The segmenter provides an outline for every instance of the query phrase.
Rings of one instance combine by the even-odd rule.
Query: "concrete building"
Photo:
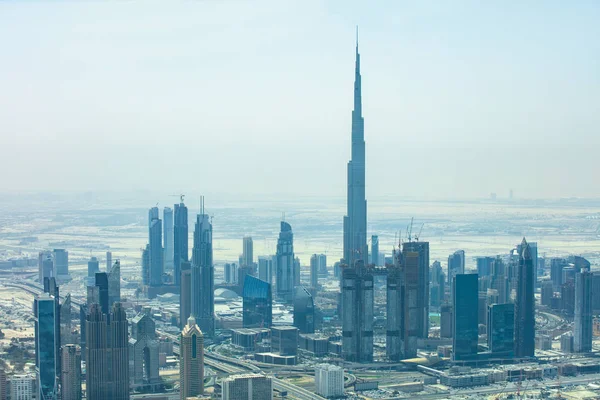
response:
[[[243,374],[239,375],[234,375],[227,378],[223,379],[222,384],[223,395],[222,396],[223,400],[264,400],[273,399],[273,389],[272,378],[270,377],[259,374]]]
[[[319,283],[318,285],[319,269],[319,258],[317,254],[313,254],[311,257],[310,262],[310,286],[314,292],[312,293],[316,293],[318,289]]]
[[[180,338],[180,399],[185,400],[189,397],[201,395],[204,393],[204,354],[203,356],[204,344],[203,335],[196,322],[195,318],[191,316],[182,331]]]
[[[254,266],[253,255],[253,241],[252,237],[246,235],[243,239],[243,245],[242,262],[241,266],[244,267],[252,267]]]
[[[443,303],[440,308],[440,338],[452,338],[453,332],[453,316],[452,305],[448,303]]]
[[[129,331],[128,322],[125,310],[121,303],[117,302],[112,305],[108,329],[108,341],[110,348],[110,363],[108,363],[111,392],[111,400],[129,400]]]
[[[91,257],[89,261],[88,262],[88,271],[87,275],[89,279],[90,278],[94,279],[96,273],[100,272],[98,259],[95,257]]]
[[[61,279],[66,279],[69,277],[68,260],[68,252],[64,249],[53,249],[53,255],[54,269],[55,277]]]
[[[70,344],[62,346],[61,363],[61,400],[79,400],[82,398],[81,379],[81,349],[78,345]]]
[[[271,284],[272,284],[273,272],[273,256],[258,256],[258,278]]]
[[[53,276],[53,266],[52,253],[48,251],[42,251],[38,253],[38,279],[39,283],[43,284],[44,278]]]
[[[413,241],[411,242],[404,242],[402,246],[403,253],[411,252],[418,253],[418,288],[416,293],[417,299],[416,324],[416,329],[417,337],[422,338],[427,338],[429,333],[429,265],[429,242]]]
[[[111,308],[113,304],[121,301],[120,294],[120,285],[121,275],[120,260],[117,259],[112,267],[108,269],[108,303]]]
[[[160,386],[161,380],[159,374],[159,342],[156,334],[155,323],[151,316],[151,312],[150,308],[146,308],[139,314],[132,319],[132,334],[129,343],[130,364],[132,367],[131,373],[132,383],[136,386],[154,391]]]
[[[107,251],[106,254],[106,272],[110,272],[111,269],[113,265],[112,262],[112,253],[111,251]]]
[[[6,373],[4,369],[0,368],[0,400],[7,400],[8,393],[7,388],[7,378]]]
[[[173,210],[169,207],[164,207],[163,212],[163,230],[164,238],[163,236],[164,261],[163,261],[165,270],[169,270],[169,271],[173,268],[174,256],[174,217]]]
[[[534,268],[532,254],[524,237],[520,246],[521,250],[519,259],[517,273],[517,286],[515,304],[515,335],[514,339],[515,349],[515,357],[519,358],[530,357],[534,357],[535,347],[535,302],[534,293],[535,277],[533,269]]]
[[[179,262],[180,276],[181,274],[180,283],[180,320],[181,330],[186,324],[188,319],[191,314],[192,301],[191,276],[191,263],[187,261]]]
[[[279,326],[271,328],[271,340],[272,352],[275,352],[282,356],[296,356],[298,345],[298,338],[299,332],[298,328],[291,326]]]
[[[183,197],[182,195],[180,204],[174,204],[174,231],[173,250],[174,282],[176,286],[179,286],[181,274],[180,267],[181,262],[185,262],[189,261],[188,246],[188,210],[183,201]],[[182,323],[185,324],[185,319]]]
[[[449,256],[448,261],[448,272],[447,270],[448,283],[452,289],[452,284],[453,280],[456,275],[465,273],[465,254],[464,250],[458,250]]]
[[[373,285],[373,274],[361,259],[356,261],[353,267],[348,266],[342,267],[341,296],[342,330],[342,356],[346,361],[357,362],[373,362],[373,324],[374,320],[373,309],[374,300]]]
[[[562,352],[567,353],[573,353],[574,351],[574,337],[572,333],[568,332],[560,336],[560,347]]]
[[[32,374],[15,374],[10,379],[10,400],[30,400],[36,397],[34,390],[36,377]]]
[[[379,266],[379,254],[380,256],[379,249],[379,240],[377,235],[372,235],[371,238],[371,263],[375,265],[375,266]]]
[[[200,214],[197,215],[194,234],[194,244],[192,252],[191,282],[192,296],[192,308],[191,313],[194,317],[204,335],[211,338],[214,334],[215,325],[214,312],[214,273],[213,256],[212,225],[209,217],[204,211],[204,198],[202,198]]]
[[[276,290],[278,296],[288,301],[292,300],[293,293],[295,285],[296,267],[294,258],[293,239],[293,234],[291,225],[287,222],[281,221],[280,231],[277,244],[276,261]]]
[[[344,397],[344,369],[338,366],[327,364],[320,364],[315,367],[315,379],[316,393],[326,398],[335,398]]]
[[[149,285],[155,287],[162,286],[162,277],[164,270],[164,262],[162,234],[162,222],[159,218],[159,211],[157,207],[154,207],[149,210],[149,271]]]
[[[454,318],[453,325],[453,360],[458,361],[477,359],[478,347],[478,274],[458,274],[454,276],[453,285],[453,314]]]
[[[107,315],[102,312],[100,305],[96,304],[90,304],[86,318],[86,346],[85,350],[86,366],[86,391],[88,400],[102,400],[110,398],[110,392],[108,358],[107,319]]]
[[[593,274],[587,270],[583,270],[576,274],[575,283],[575,313],[573,335],[574,333],[574,352],[590,352],[592,349],[593,323],[592,304],[592,280]]]

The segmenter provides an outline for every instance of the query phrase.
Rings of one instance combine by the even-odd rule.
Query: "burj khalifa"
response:
[[[345,264],[350,267],[354,267],[356,260],[362,260],[366,263],[368,257],[367,236],[367,206],[365,194],[365,152],[364,129],[364,120],[362,114],[360,61],[360,55],[358,51],[358,29],[357,31],[354,94],[354,108],[352,112],[352,130],[351,159],[348,163],[347,170],[347,214],[344,218],[343,224],[344,234],[344,244],[343,255]]]

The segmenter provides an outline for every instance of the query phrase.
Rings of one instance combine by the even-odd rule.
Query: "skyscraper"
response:
[[[68,278],[69,274],[68,265],[68,252],[64,249],[53,249],[54,266],[54,270],[56,278],[64,278],[62,279]]]
[[[457,361],[460,360],[472,360],[477,357],[478,347],[478,274],[457,274],[453,282],[453,314],[454,318],[453,329],[453,359]]]
[[[150,273],[150,249],[148,243],[142,251],[142,284],[146,286],[149,285]]]
[[[38,255],[38,275],[39,283],[43,283],[45,277],[51,277],[53,273],[53,267],[52,254],[48,251],[40,251]]]
[[[214,272],[213,257],[212,234],[212,225],[207,214],[204,213],[204,201],[202,198],[201,203],[201,210],[197,217],[194,234],[194,244],[192,254],[191,281],[192,297],[192,308],[191,312],[205,336],[212,337],[214,333]]]
[[[514,339],[515,351],[515,357],[519,358],[530,357],[534,357],[535,345],[535,314],[534,281],[535,277],[533,269],[533,261],[529,246],[524,237],[521,246],[521,251],[518,264],[517,275],[517,287],[515,305],[515,335]]]
[[[180,396],[181,400],[185,400],[189,397],[202,395],[204,391],[204,366],[203,343],[203,335],[193,316],[191,316],[182,331],[180,339]]]
[[[86,387],[87,399],[92,400],[104,400],[110,397],[110,390],[108,376],[108,354],[107,331],[107,316],[102,311],[98,304],[91,304],[86,318],[86,347],[85,351],[86,355]]]
[[[259,374],[242,374],[226,377],[222,382],[223,396],[222,395],[223,400],[268,400],[273,398],[272,378],[270,377]]]
[[[515,307],[513,303],[507,303],[503,304],[491,304],[489,307],[488,316],[487,331],[488,349],[494,354],[493,358],[501,356],[512,357],[514,350],[514,325],[515,321],[514,317]]]
[[[344,371],[342,367],[329,364],[320,364],[315,367],[315,379],[316,393],[326,398],[331,398],[344,397]]]
[[[271,286],[269,283],[252,276],[246,274],[243,290],[243,328],[270,328],[272,323],[272,295]]]
[[[321,255],[318,255],[319,264],[318,262],[319,268],[319,273],[326,276],[328,274],[327,267],[327,258],[326,254],[319,254]]]
[[[293,294],[295,277],[295,265],[293,243],[293,235],[291,226],[288,222],[281,221],[281,227],[277,244],[276,281],[277,294],[282,297],[290,301]]]
[[[95,278],[95,274],[100,271],[99,266],[99,262],[97,258],[92,256],[88,262],[88,275],[87,273],[88,278]]]
[[[583,270],[576,274],[575,283],[575,307],[574,330],[574,352],[590,352],[592,349],[593,322],[592,305],[592,280],[593,274],[587,270]]]
[[[162,222],[159,218],[159,211],[157,207],[153,207],[149,211],[149,285],[156,287],[162,285],[162,275],[164,271],[164,262],[162,236]]]
[[[352,112],[351,151],[351,158],[347,167],[347,214],[344,218],[343,223],[344,238],[343,245],[343,255],[346,266],[354,267],[355,261],[362,260],[366,263],[368,254],[367,239],[367,204],[365,192],[365,155],[364,122],[362,114],[361,77],[360,70],[360,55],[358,49],[358,29],[357,31],[354,94],[354,108]]]
[[[458,274],[465,274],[465,254],[464,250],[458,250],[449,256],[448,261],[448,284],[452,287],[453,278]]]
[[[252,267],[253,265],[253,242],[252,237],[248,236],[243,237],[243,252],[242,256],[243,264],[240,266],[245,267],[243,266]]]
[[[191,314],[192,303],[191,280],[191,265],[188,260],[184,262],[180,263],[181,272],[180,287],[180,325],[182,330],[186,323],[188,319]]]
[[[293,325],[298,328],[301,333],[314,333],[315,329],[315,313],[313,296],[311,294],[304,286],[300,286],[296,288],[293,302],[294,306],[293,311]]]
[[[81,349],[78,345],[68,344],[62,347],[61,361],[62,365],[61,370],[61,400],[79,400],[82,398],[81,381]]]
[[[39,392],[38,399],[58,399],[58,384],[57,373],[59,370],[59,356],[57,353],[58,333],[56,329],[58,316],[55,298],[47,293],[39,295],[34,301],[35,321],[35,340],[37,384]]]
[[[318,289],[318,285],[319,265],[319,258],[317,254],[313,254],[311,257],[310,262],[310,286],[313,290],[315,294]]]
[[[117,400],[129,400],[129,351],[128,322],[125,310],[120,302],[113,304],[108,328],[109,332],[110,358],[109,366],[110,370],[109,375],[111,391],[110,399]]]
[[[174,276],[174,281],[176,286],[179,286],[181,274],[180,273],[180,266],[181,262],[189,260],[188,249],[188,212],[187,208],[183,202],[183,196],[180,203],[181,204],[174,204],[174,245],[173,254]]]
[[[121,278],[120,269],[120,260],[117,259],[112,267],[108,269],[108,302],[110,307],[116,302],[120,302],[120,276]]]
[[[174,256],[174,220],[173,210],[169,207],[164,207],[163,212],[163,230],[164,236],[163,241],[164,255],[164,266],[167,271],[173,268]]]
[[[132,319],[132,336],[129,342],[130,346],[130,352],[133,363],[132,374],[133,372],[132,380],[133,384],[148,389],[155,389],[161,382],[159,375],[159,343],[156,334],[155,323],[151,316],[150,308],[146,308]]]
[[[371,240],[371,263],[375,265],[379,265],[379,240],[377,235],[372,235]]]
[[[111,304],[109,302],[109,291],[108,274],[105,272],[99,272],[95,274],[95,286],[97,289],[97,300],[101,307],[103,313],[107,315],[109,314],[111,308]]]
[[[271,284],[272,284],[273,270],[273,257],[269,256],[258,256],[258,278]]]
[[[418,310],[416,318],[416,331],[419,338],[427,338],[429,333],[429,288],[430,284],[429,279],[429,242],[417,241],[412,241],[410,242],[404,242],[402,248],[404,253],[407,252],[413,252],[418,253],[418,278],[417,301],[417,308]]]
[[[112,252],[108,251],[106,253],[106,271],[109,272],[112,267]]]

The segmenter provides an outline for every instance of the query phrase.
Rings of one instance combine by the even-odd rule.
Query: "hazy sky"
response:
[[[346,164],[349,159],[355,36],[355,25],[360,25],[367,166],[367,196],[483,197],[494,191],[505,197],[511,187],[522,197],[600,196],[600,2],[596,1],[387,1],[145,1],[0,1],[0,191],[162,189],[166,192],[201,191],[205,193],[346,195]]]

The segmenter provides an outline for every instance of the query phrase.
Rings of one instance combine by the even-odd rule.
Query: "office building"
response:
[[[201,212],[197,216],[194,234],[194,244],[192,252],[192,262],[191,271],[192,307],[191,312],[204,335],[208,337],[212,337],[214,333],[214,272],[213,257],[212,226],[208,215],[204,213],[204,200],[202,197],[201,204]]]
[[[487,331],[488,349],[497,357],[501,356],[512,357],[514,350],[514,328],[515,318],[514,320],[515,306],[511,303],[503,304],[492,304],[488,306],[488,316]]]
[[[40,251],[38,254],[38,281],[43,284],[45,277],[51,277],[53,274],[53,266],[52,253],[48,251]]]
[[[82,398],[81,379],[81,349],[78,345],[70,344],[62,346],[61,363],[61,400],[79,400]]]
[[[328,275],[327,264],[327,258],[326,254],[319,254],[318,257],[318,266],[319,274],[326,276]]]
[[[453,315],[452,304],[448,303],[443,303],[440,308],[440,338],[452,338],[453,334]]]
[[[7,378],[5,370],[2,368],[0,368],[0,400],[7,400],[8,393],[7,390]]]
[[[344,369],[338,366],[327,364],[320,364],[315,367],[315,379],[316,393],[325,398],[333,398],[344,397]]]
[[[91,304],[86,318],[86,346],[85,350],[86,368],[86,391],[88,400],[104,400],[110,398],[111,393],[110,389],[108,371],[109,371],[108,362],[107,322],[107,315],[103,313],[101,307],[97,304]]]
[[[375,265],[376,266],[380,265],[379,262],[379,240],[377,235],[372,235],[371,240],[371,263]]]
[[[188,320],[186,325],[183,329],[180,338],[180,399],[185,400],[190,397],[202,395],[204,391],[204,357],[203,352],[204,346],[203,335],[194,318],[192,315]]]
[[[191,263],[187,261],[179,263],[181,277],[179,281],[180,281],[180,324],[182,330],[185,325],[190,315],[191,315],[192,300],[191,269]]]
[[[458,361],[476,359],[478,350],[478,274],[458,274],[454,276],[453,285],[453,314],[454,318],[453,325],[453,360]]]
[[[157,207],[152,207],[149,212],[149,273],[149,285],[155,287],[162,286],[162,277],[164,270],[164,261],[162,235],[162,222],[159,218],[159,211]]]
[[[108,343],[110,347],[110,363],[108,363],[109,371],[108,377],[110,382],[111,394],[110,398],[113,400],[129,400],[129,335],[128,322],[125,310],[121,303],[118,302],[113,304],[108,327]]]
[[[445,300],[445,288],[446,278],[444,273],[440,262],[436,260],[432,264],[431,268],[430,301],[430,307],[440,307]]]
[[[160,385],[161,381],[159,374],[159,342],[156,334],[155,323],[151,316],[151,312],[150,308],[146,308],[132,319],[132,334],[129,343],[132,362],[132,383],[136,386],[154,391]]]
[[[293,326],[279,326],[271,328],[271,340],[272,352],[275,352],[282,356],[296,356],[297,353],[299,329]]]
[[[276,283],[277,295],[289,301],[290,301],[293,295],[293,291],[295,286],[295,277],[296,273],[293,244],[293,234],[291,225],[287,222],[281,221],[279,237],[277,242],[276,261]]]
[[[112,252],[108,251],[106,253],[106,272],[110,272],[111,269],[113,265],[112,262]]]
[[[271,284],[272,284],[273,270],[273,257],[269,256],[258,256],[258,278]]]
[[[14,374],[10,379],[10,400],[30,400],[36,397],[34,390],[36,377],[31,374]]]
[[[53,249],[53,255],[54,269],[55,277],[64,279],[68,278],[69,274],[68,265],[68,252],[64,249]]]
[[[418,338],[427,338],[429,333],[429,265],[429,242],[414,241],[410,242],[404,242],[402,247],[404,252],[413,252],[418,253],[418,278],[417,301],[417,308],[418,310],[416,319],[417,327],[416,326]]]
[[[270,328],[272,323],[272,294],[271,285],[267,282],[252,276],[246,275],[243,290],[243,328]]]
[[[554,295],[553,285],[552,281],[543,281],[541,284],[541,305],[550,307],[552,303],[552,299]]]
[[[313,254],[311,257],[310,262],[310,286],[314,292],[312,293],[316,293],[318,289],[319,263],[319,258],[317,254]]]
[[[174,205],[174,229],[173,252],[174,280],[175,285],[179,287],[181,274],[180,269],[180,263],[189,261],[188,246],[188,210],[183,201],[183,196],[181,196],[181,202]],[[185,319],[183,323],[184,325],[186,320]]]
[[[270,377],[259,374],[241,374],[227,377],[222,382],[223,400],[264,400],[273,399],[273,389],[272,378]]]
[[[592,279],[592,293],[596,293],[596,294],[600,293],[600,273],[597,272],[593,274]],[[592,310],[594,314],[600,314],[600,296],[598,295],[594,295],[596,296],[592,296]]]
[[[550,261],[551,280],[553,283],[553,288],[555,292],[560,290],[563,283],[562,278],[563,274],[563,270],[567,265],[566,260],[561,258],[552,258]]]
[[[576,274],[575,283],[575,313],[573,334],[574,338],[574,352],[592,352],[593,321],[592,306],[592,278],[593,274],[587,270],[583,270]]]
[[[367,228],[367,204],[365,190],[365,155],[364,122],[362,111],[361,77],[360,68],[360,56],[358,50],[358,39],[357,37],[356,50],[354,92],[354,108],[352,112],[351,151],[351,158],[347,166],[347,213],[343,220],[343,255],[344,263],[354,269],[356,260],[362,260],[364,265],[368,263]]]
[[[109,287],[108,274],[105,272],[99,272],[95,274],[95,284],[97,296],[97,301],[100,305],[103,313],[107,315],[109,314],[111,308],[111,304],[109,302]]]
[[[572,333],[568,332],[561,335],[560,340],[560,348],[562,352],[567,353],[573,353],[574,351],[574,337]]]
[[[115,303],[121,301],[120,294],[120,281],[121,277],[120,260],[117,259],[112,267],[108,269],[108,294],[109,308]]]
[[[60,349],[59,332],[57,329],[59,316],[55,297],[47,293],[38,296],[34,301],[35,331],[35,344],[36,364],[37,386],[39,394],[38,399],[58,399],[58,380],[60,377],[60,361],[58,351]]]
[[[100,272],[98,259],[95,257],[91,257],[89,261],[88,262],[88,272],[87,274],[88,278],[92,278],[92,281],[95,277],[95,274],[99,272]]]
[[[490,276],[492,275],[493,266],[495,261],[495,257],[477,257],[476,260],[477,269],[477,273],[480,278]]]
[[[465,254],[464,250],[458,250],[449,256],[448,261],[448,269],[447,273],[448,279],[448,283],[452,289],[452,284],[454,277],[458,274],[465,274]]]
[[[150,277],[150,248],[148,243],[142,251],[142,284],[145,286],[149,285]]]
[[[243,239],[243,248],[242,261],[241,266],[244,267],[253,267],[254,263],[253,258],[253,242],[252,237],[246,235]]]
[[[521,251],[518,263],[517,274],[517,286],[515,304],[515,335],[514,339],[515,351],[515,357],[519,358],[530,357],[534,357],[535,347],[535,321],[534,276],[532,255],[529,247],[524,237],[520,247]]]
[[[315,329],[315,308],[312,294],[303,286],[300,286],[296,288],[293,304],[293,325],[298,328],[301,333],[314,333]]]
[[[373,334],[374,310],[373,275],[370,269],[365,266],[363,260],[357,260],[353,267],[348,266],[342,267],[341,294],[342,334],[342,356],[346,361],[355,362],[373,362]]]
[[[165,270],[169,271],[173,268],[174,256],[174,218],[173,209],[169,207],[164,207],[163,212],[163,235],[164,233],[163,242],[163,253],[164,259],[163,263]]]

